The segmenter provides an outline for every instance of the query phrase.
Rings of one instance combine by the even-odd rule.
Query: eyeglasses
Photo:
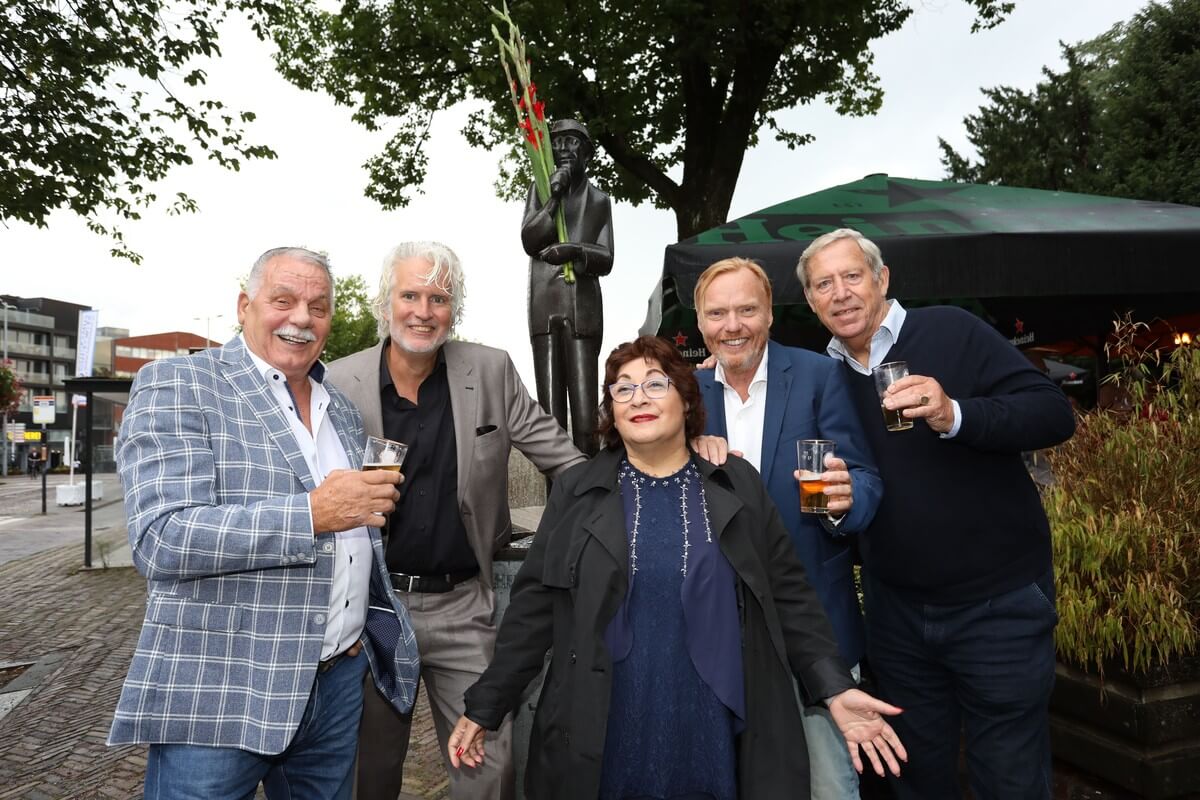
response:
[[[615,383],[608,386],[608,391],[613,401],[619,403],[631,402],[639,386],[648,399],[660,399],[666,396],[671,384],[671,380],[667,378],[652,378],[640,383]]]

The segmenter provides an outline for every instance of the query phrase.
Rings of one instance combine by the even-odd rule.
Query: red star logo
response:
[[[674,342],[677,347],[682,347],[686,345],[688,340],[687,335],[680,331],[674,336]]]
[[[1017,318],[1014,325],[1015,331],[1018,334],[1023,333],[1024,329],[1024,323],[1021,319]]]

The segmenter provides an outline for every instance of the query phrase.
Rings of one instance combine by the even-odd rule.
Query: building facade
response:
[[[8,452],[10,467],[25,468],[31,450],[44,448],[51,467],[61,463],[71,432],[71,405],[63,381],[75,375],[76,359],[76,339],[80,311],[89,310],[90,306],[45,297],[29,298],[0,294],[0,315],[7,320],[4,344],[11,366],[25,389],[17,413],[8,422],[26,426],[23,436],[14,437]],[[55,422],[47,424],[43,435],[42,425],[33,423],[33,397],[50,395],[55,401]]]

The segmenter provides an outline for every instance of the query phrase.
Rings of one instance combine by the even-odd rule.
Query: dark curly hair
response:
[[[606,361],[598,433],[604,446],[610,448],[620,445],[622,441],[614,423],[612,408],[613,401],[607,387],[615,382],[622,366],[637,358],[656,361],[680,395],[684,403],[685,439],[689,442],[704,431],[705,412],[692,365],[685,361],[675,346],[662,338],[648,335],[620,345],[613,350]]]

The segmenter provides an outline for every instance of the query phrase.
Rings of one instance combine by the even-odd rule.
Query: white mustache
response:
[[[317,337],[310,329],[301,329],[295,326],[289,324],[280,327],[274,330],[273,334],[279,336],[286,336],[303,340],[309,342],[316,341]]]

